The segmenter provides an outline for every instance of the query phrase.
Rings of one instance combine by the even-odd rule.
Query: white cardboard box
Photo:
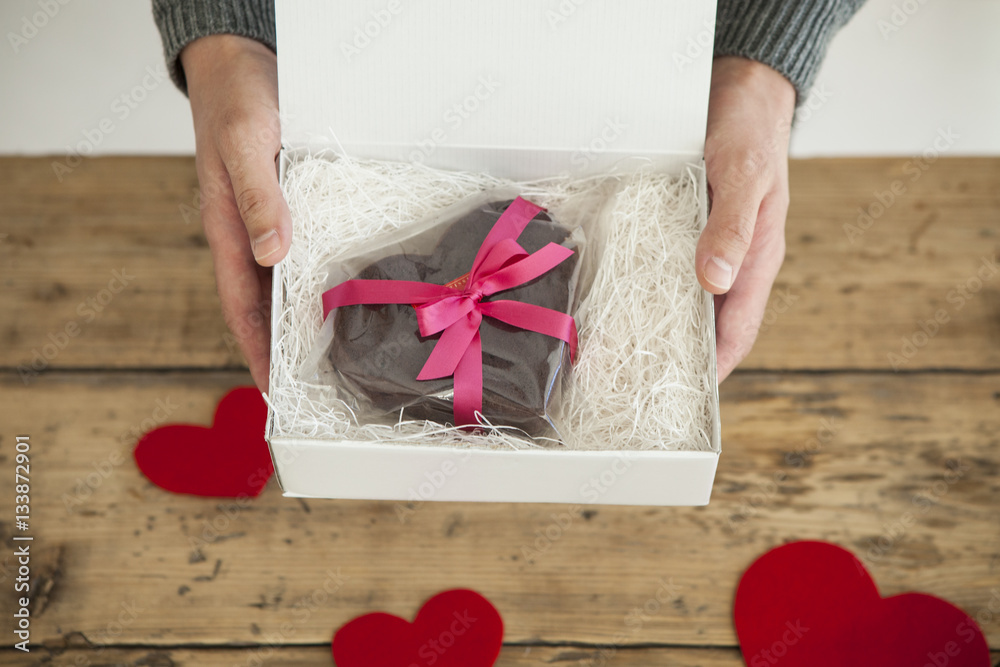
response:
[[[276,7],[282,142],[285,153],[334,147],[358,158],[422,162],[436,168],[485,172],[519,180],[566,174],[601,173],[642,162],[673,173],[695,165],[704,187],[703,158],[715,17],[715,0],[278,0]],[[707,505],[721,448],[717,395],[710,452],[529,450],[502,451],[302,439],[275,434],[269,413],[267,436],[280,485],[287,496],[400,500],[549,502],[648,505]],[[274,308],[278,307],[283,287],[280,263],[274,273]],[[280,340],[279,318],[273,313],[272,340]],[[712,296],[705,292],[705,309],[713,315]]]

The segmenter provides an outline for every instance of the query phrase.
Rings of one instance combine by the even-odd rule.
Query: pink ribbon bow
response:
[[[344,306],[386,304],[410,304],[414,306],[421,336],[442,334],[416,379],[426,381],[454,375],[454,414],[456,426],[477,425],[476,412],[482,412],[482,349],[479,329],[483,317],[487,316],[519,328],[554,337],[569,343],[571,359],[575,357],[577,342],[576,324],[571,316],[547,308],[512,300],[482,301],[485,297],[526,283],[546,273],[572,255],[574,251],[552,242],[530,255],[515,241],[529,222],[543,209],[519,197],[508,206],[496,222],[478,251],[464,286],[438,285],[413,281],[381,280],[348,280],[325,292],[322,297],[324,320],[332,309]]]

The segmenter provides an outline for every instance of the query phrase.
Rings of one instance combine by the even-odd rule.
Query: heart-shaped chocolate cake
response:
[[[394,421],[402,410],[402,417],[453,424],[452,378],[420,381],[416,379],[440,336],[421,337],[413,306],[389,304],[348,306],[337,308],[329,357],[335,371],[355,394],[367,397],[372,405]],[[558,396],[560,374],[568,371],[570,364],[568,344],[550,336],[516,328],[485,316],[480,327],[483,369],[483,415],[491,424],[516,427],[533,436],[542,435],[551,429],[547,414],[552,399]],[[356,279],[417,281],[444,285],[467,274],[484,239],[511,201],[487,203],[450,224],[430,255],[396,254],[379,259],[359,272]],[[551,270],[523,285],[487,297],[483,300],[515,300],[569,314],[576,283],[578,256],[577,252]],[[517,242],[530,254],[553,242],[577,250],[577,237],[542,211],[522,232]]]

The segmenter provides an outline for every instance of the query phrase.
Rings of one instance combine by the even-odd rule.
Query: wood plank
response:
[[[0,375],[3,455],[14,432],[32,435],[34,567],[45,595],[35,603],[33,627],[37,641],[57,641],[77,631],[98,644],[169,645],[253,643],[286,629],[287,642],[324,645],[333,629],[359,613],[379,609],[410,617],[422,600],[447,587],[472,587],[486,594],[505,615],[508,642],[609,644],[624,632],[635,645],[733,646],[732,597],[740,573],[764,550],[793,539],[826,539],[848,547],[867,562],[884,596],[915,589],[944,597],[979,618],[993,648],[1000,648],[1000,381],[997,374],[832,374],[783,376],[745,373],[726,383],[722,393],[725,448],[711,505],[705,508],[595,507],[581,514],[564,505],[426,503],[412,508],[390,502],[292,500],[281,497],[273,483],[261,497],[244,503],[175,496],[155,488],[141,477],[128,457],[133,434],[159,419],[208,423],[216,400],[231,386],[248,381],[246,374],[50,374],[24,390],[15,374]],[[0,596],[0,616],[11,612],[12,596]],[[3,522],[0,531],[6,540],[14,527]]]
[[[890,369],[962,368],[1000,368],[1000,272],[994,265],[1000,250],[1000,159],[946,158],[929,164],[902,158],[793,160],[790,165],[791,202],[786,231],[786,260],[773,291],[758,344],[744,365],[744,369],[853,368]],[[862,210],[875,216],[862,218]]]
[[[26,667],[43,664],[55,667],[77,667],[81,665],[114,665],[118,667],[220,667],[276,665],[283,667],[315,667],[332,663],[329,647],[274,647],[266,645],[249,648],[172,649],[104,649],[34,650],[41,655],[51,656],[51,662],[42,662],[40,658],[6,651],[0,652],[4,665],[11,667]],[[598,664],[613,667],[649,667],[653,665],[669,665],[673,667],[743,667],[737,649],[689,648],[653,648],[631,649],[559,647],[532,647],[506,646],[495,667],[518,667],[543,664],[557,664],[567,667],[593,667]]]
[[[51,158],[0,158],[1,231],[8,235],[0,243],[0,265],[5,267],[0,306],[13,315],[0,323],[0,339],[4,344],[0,365],[42,368],[97,367],[204,367],[239,366],[243,361],[234,345],[226,345],[226,329],[215,290],[211,258],[197,212],[197,180],[191,158],[106,158],[86,160],[60,182],[51,170]]]
[[[789,216],[787,258],[757,346],[744,369],[891,369],[889,353],[903,354],[903,337],[917,343],[902,369],[953,368],[1000,369],[1000,276],[989,276],[976,293],[959,294],[956,285],[975,281],[983,260],[997,253],[1000,242],[1000,158],[941,158],[913,181],[914,164],[902,158],[798,160],[791,163],[792,204]],[[227,341],[213,282],[210,256],[193,209],[197,183],[190,158],[106,158],[87,160],[59,182],[52,171],[50,158],[0,158],[0,231],[9,235],[0,244],[0,265],[13,269],[5,275],[0,307],[18,315],[0,322],[0,366],[11,367],[32,362],[52,368],[229,367],[242,363],[238,353]],[[858,224],[858,207],[869,209],[896,181],[905,191],[852,243],[843,226]],[[99,312],[87,299],[107,300],[106,291],[116,269],[136,277]],[[926,340],[918,325],[938,314],[948,319]],[[81,330],[60,350],[57,343],[71,322]]]
[[[264,644],[248,648],[173,649],[169,648],[125,649],[108,647],[104,649],[34,649],[35,657],[8,649],[0,651],[4,665],[11,667],[34,667],[40,665],[55,667],[78,667],[82,665],[114,665],[118,667],[221,667],[248,666],[313,667],[333,663],[328,647],[272,646]],[[600,648],[578,647],[535,647],[505,646],[495,667],[524,667],[542,664],[558,664],[565,667],[594,667],[601,664],[610,667],[649,667],[653,665],[668,665],[672,667],[745,667],[736,648]],[[991,652],[991,664],[1000,666],[1000,652]]]

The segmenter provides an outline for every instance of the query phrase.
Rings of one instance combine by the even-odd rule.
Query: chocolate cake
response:
[[[343,306],[335,311],[334,338],[328,355],[334,369],[356,393],[366,396],[374,406],[393,419],[401,413],[406,419],[425,419],[447,424],[453,423],[452,378],[424,381],[415,380],[440,335],[421,337],[412,305]],[[535,437],[551,429],[545,415],[554,391],[558,395],[556,378],[570,367],[568,346],[560,340],[538,333],[519,329],[486,317],[480,327],[483,355],[483,414],[492,424],[516,427]],[[394,254],[375,261],[353,277],[360,279],[401,280],[446,284],[468,273],[484,239],[510,201],[488,203],[454,222],[444,233],[431,255]],[[577,253],[534,281],[484,298],[488,300],[515,300],[569,313],[579,257]],[[517,241],[530,254],[551,242],[578,249],[569,231],[542,212],[524,230]]]

